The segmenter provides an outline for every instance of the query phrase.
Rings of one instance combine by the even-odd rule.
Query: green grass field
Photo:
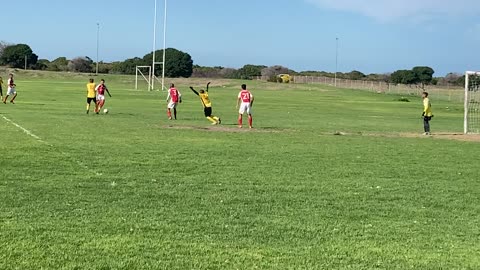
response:
[[[113,98],[107,100],[108,115],[85,115],[85,86],[88,76],[71,74],[37,73],[19,73],[16,80],[19,96],[15,105],[0,105],[0,269],[480,269],[480,220],[479,143],[451,140],[449,136],[420,137],[422,131],[421,102],[418,97],[408,97],[412,102],[398,102],[399,96],[377,94],[312,85],[281,85],[258,82],[248,82],[256,97],[254,131],[236,129],[235,99],[241,81],[214,81],[210,92],[215,114],[222,117],[224,125],[212,128],[204,117],[200,102],[186,87],[190,84],[201,88],[206,80],[174,80],[183,95],[178,121],[166,121],[164,92],[134,91],[132,76],[106,76]],[[435,117],[432,123],[433,132],[451,134],[462,132],[462,104],[436,101],[432,95]],[[334,132],[344,132],[346,136],[334,136]]]

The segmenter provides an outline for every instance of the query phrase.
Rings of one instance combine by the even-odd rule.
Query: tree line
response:
[[[435,72],[431,67],[423,66],[414,67],[410,70],[398,70],[392,73],[378,74],[365,74],[356,70],[347,73],[339,72],[335,73],[323,71],[305,71],[297,72],[286,67],[278,65],[271,66],[247,64],[237,69],[218,66],[210,67],[194,65],[190,54],[169,47],[166,51],[167,59],[165,69],[166,76],[174,78],[179,77],[193,77],[239,79],[250,80],[261,76],[273,82],[285,82],[280,75],[286,74],[293,76],[316,76],[352,80],[381,81],[390,84],[398,84],[413,85],[424,88],[430,85],[444,85],[463,86],[465,82],[465,76],[457,73],[450,73],[443,77],[434,77]],[[24,68],[26,63],[29,69],[53,71],[66,71],[88,73],[96,72],[96,63],[87,56],[81,56],[70,59],[59,57],[51,61],[39,58],[27,44],[10,44],[0,40],[0,65],[8,66],[14,68]],[[151,66],[153,61],[153,51],[141,57],[137,57],[109,63],[103,62],[98,62],[98,72],[104,74],[135,74],[137,66]],[[156,55],[156,62],[163,62],[163,50],[157,50]],[[161,75],[161,68],[154,69],[157,76]]]

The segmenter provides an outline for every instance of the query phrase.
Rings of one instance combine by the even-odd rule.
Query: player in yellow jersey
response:
[[[212,125],[216,125],[221,124],[221,120],[220,118],[213,115],[212,114],[212,104],[210,100],[208,92],[210,83],[210,81],[207,85],[206,90],[201,89],[198,93],[193,87],[189,87],[196,95],[200,97],[204,110],[205,117],[211,122],[212,122]]]
[[[433,117],[432,108],[431,110],[432,106],[431,103],[428,97],[429,96],[428,92],[423,92],[422,95],[423,101],[423,105],[424,109],[422,115],[422,116],[424,120],[424,131],[425,131],[424,135],[430,135],[430,122]]]
[[[93,102],[95,105],[95,110],[93,111],[97,112],[98,107],[97,109],[96,94],[96,84],[94,83],[94,79],[90,79],[88,84],[87,85],[87,108],[86,113],[89,114],[91,102]]]

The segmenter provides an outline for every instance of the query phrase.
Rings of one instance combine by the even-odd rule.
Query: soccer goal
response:
[[[135,86],[135,89],[138,90],[139,82],[139,78],[141,81],[146,81],[148,85],[148,89],[149,91],[152,86],[152,66],[136,66]],[[145,74],[145,72],[148,72],[148,74]]]
[[[480,72],[467,71],[465,77],[465,93],[464,108],[465,112],[464,119],[464,134],[480,134]]]

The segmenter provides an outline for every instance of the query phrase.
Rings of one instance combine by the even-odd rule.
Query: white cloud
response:
[[[362,0],[305,0],[324,8],[357,13],[383,22],[394,21],[405,19],[415,21],[420,21],[429,20],[436,17],[447,16],[456,16],[480,14],[480,2],[477,0]]]

